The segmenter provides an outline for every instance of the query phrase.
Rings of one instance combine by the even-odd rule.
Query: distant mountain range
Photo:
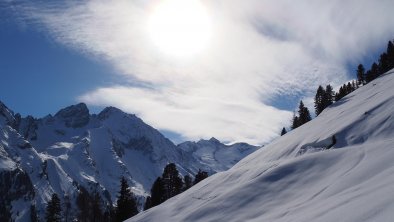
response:
[[[210,174],[226,170],[245,157],[259,148],[242,142],[231,145],[225,145],[213,138],[196,142],[186,142],[176,145],[162,135],[159,131],[148,125],[135,115],[128,114],[114,107],[108,107],[98,114],[90,114],[86,105],[82,103],[64,108],[53,115],[49,115],[43,118],[26,117],[16,114],[0,101],[0,216],[9,217],[17,221],[29,221],[31,205],[34,205],[39,216],[43,218],[46,204],[53,193],[57,193],[63,202],[67,201],[71,203],[71,213],[76,206],[75,202],[82,189],[86,190],[91,193],[98,192],[106,204],[112,204],[116,199],[121,176],[125,176],[137,198],[141,207],[154,181],[162,172],[165,165],[171,162],[176,164],[181,174],[194,176],[199,169],[206,171]]]

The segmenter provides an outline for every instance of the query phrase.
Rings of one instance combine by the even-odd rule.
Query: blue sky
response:
[[[11,19],[5,22],[0,22],[0,70],[3,84],[0,88],[1,101],[14,110],[24,115],[32,115],[38,117],[42,117],[48,114],[53,114],[61,108],[78,102],[77,97],[82,94],[94,89],[98,86],[103,86],[115,81],[116,79],[111,75],[114,71],[106,62],[99,59],[89,57],[58,43],[53,41],[46,33],[39,32],[32,27],[24,26]],[[97,107],[92,107],[97,112]]]
[[[151,9],[164,2],[175,2],[179,0],[120,1],[109,3],[95,0],[85,1],[52,1],[48,4],[39,0],[35,4],[23,1],[5,1],[0,4],[0,69],[2,80],[0,91],[0,100],[15,111],[25,115],[29,114],[39,117],[54,113],[63,107],[80,102],[86,102],[94,114],[106,106],[116,106],[130,113],[135,113],[150,125],[161,130],[177,142],[186,139],[194,140],[213,137],[229,142],[242,141],[258,144],[268,142],[277,136],[283,126],[288,126],[292,111],[301,98],[312,106],[312,97],[318,85],[331,83],[335,86],[353,78],[356,65],[361,62],[368,67],[386,47],[388,40],[394,38],[394,17],[390,11],[394,6],[393,1],[383,1],[378,5],[372,0],[320,3],[304,0],[295,5],[289,0],[273,2],[263,0],[191,1],[203,5],[209,18],[210,43],[201,52],[191,55],[175,56],[163,51],[175,46],[168,43],[163,48],[145,30],[149,20],[157,12]],[[163,35],[160,30],[154,30],[155,35]],[[209,30],[203,27],[196,35]],[[180,44],[190,47],[187,41]]]

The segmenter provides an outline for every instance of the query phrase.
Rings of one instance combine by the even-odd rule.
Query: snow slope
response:
[[[229,170],[212,176],[179,195],[154,208],[139,214],[127,221],[205,221],[328,221],[392,221],[394,214],[394,70],[365,85],[326,109],[314,120],[279,138],[270,144],[245,158]]]

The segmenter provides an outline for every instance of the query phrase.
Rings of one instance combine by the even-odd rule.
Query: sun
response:
[[[194,55],[204,50],[208,46],[211,35],[211,22],[206,9],[202,3],[198,0],[161,0],[154,8],[151,13],[148,23],[148,30],[149,36],[152,41],[162,53],[173,56],[181,57]]]

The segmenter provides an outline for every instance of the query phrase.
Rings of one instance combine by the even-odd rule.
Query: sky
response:
[[[288,127],[294,110],[301,98],[313,110],[313,96],[319,84],[331,84],[335,87],[353,78],[356,67],[360,62],[368,67],[386,47],[389,40],[394,39],[394,0],[371,0],[323,1],[301,0],[296,2],[288,0],[123,0],[113,1],[91,0],[87,1],[61,0],[44,1],[0,0],[0,100],[16,112],[41,117],[72,104],[85,102],[93,114],[108,106],[115,106],[129,113],[135,114],[176,142],[214,137],[228,143],[244,141],[254,144],[264,144],[277,137],[283,127]]]

